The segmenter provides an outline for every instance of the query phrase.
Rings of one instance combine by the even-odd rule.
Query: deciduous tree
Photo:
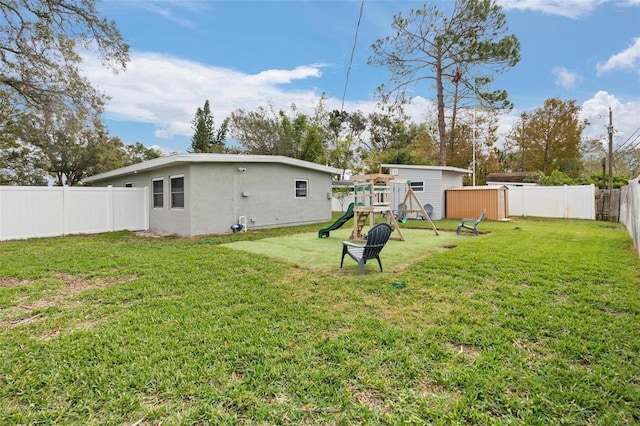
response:
[[[363,135],[367,127],[367,119],[361,111],[357,111],[352,113],[346,111],[332,110],[328,115],[328,119],[327,123],[329,138],[327,143],[328,159],[327,164],[342,170],[344,174],[348,170],[353,170],[356,165],[356,152],[363,142]]]
[[[161,157],[163,154],[159,149],[155,148],[148,148],[138,141],[133,144],[127,145],[124,146],[125,158],[123,166],[134,164],[153,159]]]
[[[230,133],[240,144],[243,152],[250,154],[275,155],[281,155],[321,164],[326,162],[326,132],[316,119],[298,111],[295,105],[291,105],[291,117],[283,110],[276,111],[272,107],[268,109],[261,107],[253,111],[241,109],[232,112],[230,119]]]
[[[111,137],[99,119],[81,115],[73,109],[61,107],[55,110],[46,110],[42,113],[33,113],[22,117],[16,133],[21,146],[25,148],[24,155],[34,168],[42,170],[51,177],[56,185],[66,185],[73,186],[79,184],[84,177],[108,171],[123,166],[126,158],[123,142],[118,138]]]
[[[543,107],[537,109],[534,113],[521,117],[522,122],[515,126],[512,132],[507,138],[506,148],[515,153],[513,157],[518,162],[512,165],[512,170],[529,171],[541,171],[546,175],[555,170],[562,172],[572,178],[579,177],[583,170],[582,159],[582,132],[587,123],[579,118],[580,107],[576,105],[575,100],[562,100],[558,98],[550,98],[545,101]]]
[[[97,52],[104,65],[116,71],[124,68],[128,58],[128,47],[113,22],[101,17],[96,8],[97,0],[2,0],[0,6],[0,87],[19,103],[23,109],[40,110],[55,104],[65,104],[97,111],[101,109],[104,96],[95,90],[79,72],[78,65],[81,61],[80,49]]]

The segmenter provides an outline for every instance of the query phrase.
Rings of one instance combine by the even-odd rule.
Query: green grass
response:
[[[442,233],[436,237],[425,221],[408,221],[404,242],[392,241],[381,253],[385,272],[380,274],[375,263],[367,264],[367,276],[360,276],[355,261],[339,269],[342,234],[337,232],[327,239],[312,238],[321,225],[195,238],[143,238],[127,232],[0,243],[0,424],[412,424],[640,424],[640,307],[637,256],[626,230],[617,224],[572,220],[519,219],[506,222],[483,221],[481,237],[454,234],[455,221],[436,222]],[[395,281],[406,281],[406,288],[394,288]]]
[[[223,246],[252,253],[265,255],[288,261],[304,268],[320,269],[329,273],[346,275],[351,277],[355,271],[359,271],[357,263],[345,257],[344,269],[336,269],[341,259],[342,241],[349,241],[352,230],[351,225],[331,232],[328,238],[318,238],[317,232],[304,232],[284,237],[280,236],[268,238],[257,241],[238,241],[226,244]],[[452,232],[439,232],[439,237],[432,229],[401,229],[403,240],[399,240],[397,232],[393,234],[384,249],[384,262],[383,267],[390,271],[399,272],[418,260],[430,255],[456,246],[461,237]],[[379,271],[379,266],[375,260],[366,265],[365,271]],[[350,241],[357,244],[364,245],[364,241]]]

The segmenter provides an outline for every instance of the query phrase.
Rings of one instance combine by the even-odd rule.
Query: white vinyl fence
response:
[[[146,230],[149,226],[149,203],[148,188],[80,187],[0,187],[0,240],[21,239],[83,233],[96,233],[123,230]]]
[[[527,216],[546,217],[588,219],[595,220],[595,185],[582,185],[580,186],[535,186],[509,187],[508,194],[509,216]]]
[[[635,179],[629,181],[627,185],[621,188],[621,199],[619,221],[624,224],[633,239],[636,250],[640,251],[640,177],[636,177]]]
[[[509,186],[508,194],[509,216],[528,216],[562,218],[574,218],[595,220],[595,185],[584,185],[582,186],[527,186],[517,187]],[[351,194],[342,205],[336,198],[332,198],[332,211],[345,211],[350,203],[354,201]]]

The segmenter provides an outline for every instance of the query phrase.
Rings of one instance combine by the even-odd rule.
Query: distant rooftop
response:
[[[521,183],[533,183],[537,182],[540,178],[540,174],[537,172],[511,172],[507,173],[491,173],[487,175],[486,180],[488,182],[498,182]]]

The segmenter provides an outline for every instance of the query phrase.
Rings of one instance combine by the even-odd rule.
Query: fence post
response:
[[[114,213],[113,190],[113,186],[108,184],[106,193],[107,199],[107,228],[108,232],[113,232],[114,228]]]
[[[70,188],[68,185],[64,185],[61,190],[62,190],[62,208],[63,212],[62,217],[63,224],[62,225],[62,236],[67,235],[68,230],[69,226],[68,223],[70,219],[69,218],[68,204],[70,203]]]
[[[150,197],[149,186],[145,186],[144,189],[144,229],[148,231],[150,224],[150,217],[149,219],[150,211]]]

